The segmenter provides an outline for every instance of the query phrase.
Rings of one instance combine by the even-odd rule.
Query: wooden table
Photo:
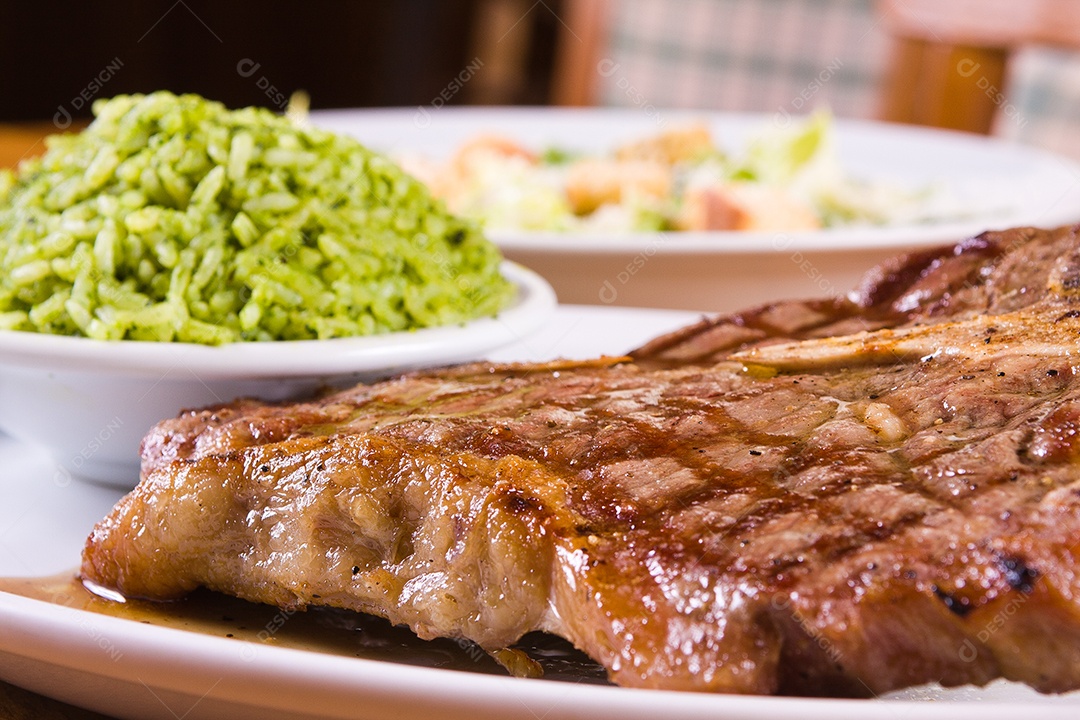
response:
[[[45,152],[45,145],[43,139],[46,135],[60,131],[50,122],[34,122],[36,123],[0,124],[0,167],[15,167],[20,160]]]
[[[49,121],[42,121],[22,123],[0,123],[0,167],[15,167],[20,161],[43,153],[46,148],[44,140],[46,136],[64,132],[75,132],[82,129],[88,124],[88,120],[77,120],[62,131]]]

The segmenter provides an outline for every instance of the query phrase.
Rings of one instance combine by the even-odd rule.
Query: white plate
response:
[[[1043,697],[1022,686],[1000,682],[986,689],[918,689],[876,701],[747,697],[634,690],[584,684],[512,678],[325,655],[152,626],[0,593],[0,678],[90,709],[128,718],[340,718],[464,718],[631,720],[722,718],[729,720],[771,718],[889,720],[917,717],[946,720],[1011,720],[1036,711],[1043,720],[1074,718],[1080,710],[1079,696]],[[55,467],[47,456],[0,437],[0,466],[5,468],[5,501],[0,506],[0,576],[47,575],[76,567],[85,534],[120,495],[116,491],[80,483],[53,483]],[[497,352],[498,359],[539,359],[625,351],[658,333],[696,319],[688,313],[600,308],[562,307],[544,329],[523,343]]]
[[[836,119],[835,134],[841,165],[852,175],[912,188],[937,187],[969,213],[969,217],[898,226],[834,228],[811,232],[787,233],[730,232],[597,234],[506,232],[489,233],[509,257],[538,271],[553,284],[562,302],[651,306],[726,311],[769,300],[845,293],[868,267],[892,253],[917,247],[957,241],[985,230],[1028,225],[1051,227],[1080,220],[1080,165],[1068,159],[1003,140],[955,132],[873,122]],[[497,132],[537,149],[553,145],[588,152],[604,152],[618,143],[658,132],[658,117],[667,129],[692,120],[707,120],[719,144],[739,152],[748,137],[775,121],[777,116],[665,110],[658,115],[624,109],[430,108],[329,111],[313,113],[314,124],[355,136],[371,146],[393,154],[425,154],[441,158],[478,132]]]
[[[500,271],[518,288],[516,301],[493,318],[483,318],[458,326],[432,328],[367,337],[207,346],[187,343],[108,341],[26,332],[0,331],[0,426],[15,437],[47,447],[62,464],[65,472],[120,486],[133,487],[139,472],[139,443],[149,426],[186,408],[225,402],[241,397],[282,400],[310,394],[320,387],[332,387],[415,368],[475,359],[496,348],[519,340],[543,324],[554,310],[556,300],[550,286],[534,272],[506,261]]]
[[[0,366],[35,368],[47,364],[54,369],[117,372],[130,376],[158,376],[179,366],[203,378],[275,378],[397,371],[415,367],[462,361],[521,338],[545,322],[556,304],[550,286],[533,271],[511,262],[504,262],[500,271],[517,289],[516,301],[493,318],[481,318],[462,325],[429,328],[371,336],[320,340],[265,342],[240,342],[217,346],[195,344],[129,341],[117,342],[28,332],[0,331]]]

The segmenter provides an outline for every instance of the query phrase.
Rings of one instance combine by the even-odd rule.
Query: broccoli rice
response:
[[[0,328],[101,338],[217,344],[236,341],[295,340],[366,335],[457,323],[497,313],[513,296],[513,286],[499,274],[500,254],[473,223],[454,216],[419,183],[390,161],[352,139],[300,125],[265,109],[247,108],[233,111],[197,96],[161,92],[97,101],[94,122],[80,134],[48,137],[45,155],[21,164],[16,172],[0,171]]]

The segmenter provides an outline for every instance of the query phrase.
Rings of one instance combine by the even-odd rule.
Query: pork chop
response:
[[[143,481],[91,532],[81,572],[88,580],[142,598],[176,598],[200,586],[292,609],[321,604],[381,615],[426,637],[467,638],[494,652],[536,629],[564,636],[608,669],[611,680],[625,686],[730,692],[866,696],[925,682],[982,684],[1001,676],[1050,693],[1080,688],[1080,382],[1080,239],[1075,228],[991,232],[952,248],[904,256],[874,269],[849,299],[775,305],[704,322],[651,343],[629,357],[530,364],[480,363],[408,375],[291,406],[245,401],[190,412],[158,424],[143,441]]]

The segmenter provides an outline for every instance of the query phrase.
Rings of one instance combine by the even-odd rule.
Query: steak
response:
[[[611,681],[625,686],[722,692],[865,696],[932,681],[949,686],[1008,678],[1050,693],[1080,688],[1080,382],[1080,240],[1077,227],[1049,230],[1019,229],[986,234],[952,247],[900,257],[878,266],[847,299],[781,303],[703,322],[654,341],[627,357],[528,364],[480,363],[416,373],[287,406],[245,401],[188,412],[157,425],[143,441],[143,480],[93,531],[85,547],[82,575],[129,596],[174,599],[200,586],[291,609],[321,604],[373,613],[411,627],[420,637],[466,638],[495,653],[534,629],[562,635],[607,668]]]

